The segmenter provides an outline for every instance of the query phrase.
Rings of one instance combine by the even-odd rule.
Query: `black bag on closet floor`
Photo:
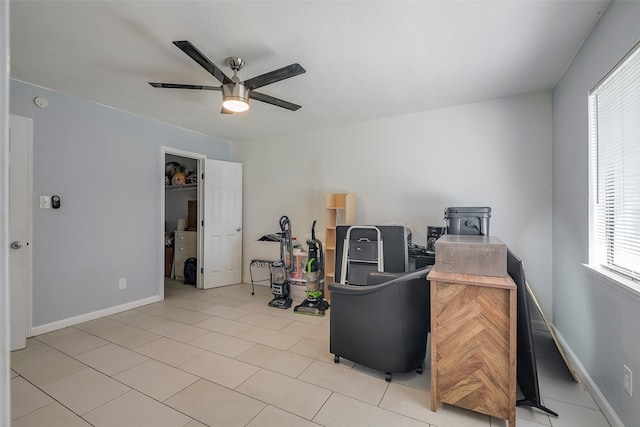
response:
[[[184,267],[184,284],[196,285],[197,279],[197,259],[192,257],[185,260]]]

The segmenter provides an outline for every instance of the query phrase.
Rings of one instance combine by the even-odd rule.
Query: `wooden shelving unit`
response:
[[[325,224],[326,230],[324,244],[325,254],[324,258],[325,292],[324,297],[330,300],[330,294],[328,291],[328,284],[334,281],[335,275],[336,231],[336,225],[348,225],[355,224],[356,220],[356,193],[328,193],[326,196],[325,208],[326,206],[325,219]]]

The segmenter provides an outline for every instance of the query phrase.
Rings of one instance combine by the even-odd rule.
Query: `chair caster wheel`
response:
[[[340,361],[340,357],[336,355],[334,357],[334,363],[338,364]]]
[[[385,375],[385,381],[387,382],[391,382],[392,375],[390,374],[392,373],[386,372]]]
[[[422,367],[418,367],[416,370],[416,374],[417,373],[421,375],[423,373],[423,369]]]

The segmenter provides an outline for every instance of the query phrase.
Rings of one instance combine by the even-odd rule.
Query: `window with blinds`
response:
[[[589,218],[590,222],[589,249],[590,265],[606,268],[640,282],[640,43],[593,89],[589,96],[590,179],[589,196]]]

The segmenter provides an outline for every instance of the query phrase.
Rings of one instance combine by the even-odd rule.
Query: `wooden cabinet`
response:
[[[186,260],[191,257],[197,257],[197,231],[175,231],[174,248],[174,277],[178,280],[184,280],[184,264]]]
[[[335,264],[336,244],[342,244],[342,242],[336,242],[336,225],[348,225],[355,224],[356,220],[356,193],[328,193],[326,197],[325,205],[326,209],[325,218],[325,224],[326,230],[324,244],[325,254],[324,258],[325,290],[325,298],[330,300],[330,294],[328,291],[328,284],[334,281],[335,275]]]
[[[510,421],[508,427],[515,427],[516,389],[516,286],[510,277],[497,277],[445,272],[440,272],[434,269],[428,274],[431,286],[431,410],[435,412],[439,401]]]

